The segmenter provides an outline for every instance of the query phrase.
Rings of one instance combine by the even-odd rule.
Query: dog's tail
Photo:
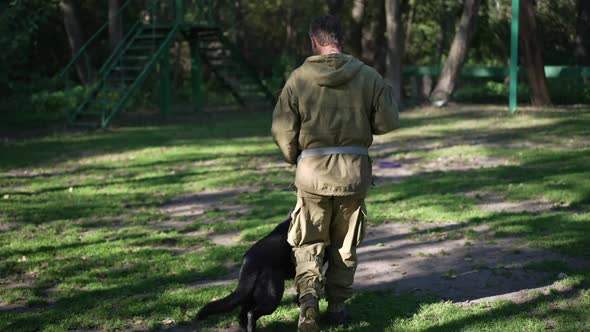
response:
[[[246,301],[253,291],[257,277],[258,271],[255,269],[249,269],[245,266],[240,272],[238,284],[235,290],[227,296],[221,299],[213,301],[205,305],[197,314],[195,320],[200,321],[210,315],[222,313],[230,311],[239,305],[246,302]]]

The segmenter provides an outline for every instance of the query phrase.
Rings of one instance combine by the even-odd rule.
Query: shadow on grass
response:
[[[582,290],[575,289],[564,293],[548,295],[539,294],[532,299],[522,304],[517,304],[508,302],[480,313],[475,313],[456,319],[450,319],[446,322],[422,329],[424,331],[458,331],[467,328],[476,329],[484,329],[501,330],[510,326],[510,330],[519,330],[525,327],[522,325],[528,320],[534,320],[543,325],[545,330],[579,330],[571,326],[579,323],[583,325],[587,323],[587,316],[574,308],[556,309],[545,310],[551,306],[553,301],[561,301],[574,300],[580,296]],[[561,328],[554,326],[557,324],[561,325]],[[581,311],[588,311],[587,307]],[[569,328],[562,325],[570,325]]]
[[[121,319],[127,320],[144,315],[162,315],[179,309],[190,310],[200,305],[199,300],[188,300],[169,306],[171,300],[166,294],[172,293],[197,280],[223,274],[226,270],[222,263],[227,260],[236,260],[245,250],[245,246],[233,246],[229,247],[218,247],[203,254],[200,258],[195,254],[187,255],[175,259],[163,250],[148,249],[133,253],[111,255],[48,271],[52,275],[46,276],[48,280],[75,282],[79,287],[63,290],[54,302],[13,313],[9,312],[0,313],[5,318],[0,326],[4,331],[37,331],[53,326],[61,329],[103,327],[109,327],[109,321]],[[101,270],[101,265],[118,263],[125,261],[136,262],[124,269],[111,267]],[[182,264],[181,259],[187,261]],[[79,289],[80,286],[87,289]]]
[[[159,249],[147,250],[141,255],[132,253],[112,254],[102,259],[113,263],[132,258],[144,262],[125,270],[118,270],[97,260],[92,263],[106,270],[106,279],[84,276],[92,264],[80,263],[60,266],[59,260],[55,260],[56,266],[45,279],[59,281],[79,278],[82,283],[105,283],[101,289],[67,289],[60,293],[55,303],[28,312],[8,313],[2,326],[6,330],[37,330],[45,328],[99,328],[122,329],[136,316],[155,316],[162,319],[178,310],[190,313],[214,296],[194,297],[201,291],[193,290],[185,297],[170,299],[159,295],[177,288],[182,288],[196,279],[223,274],[224,269],[221,263],[229,257],[241,256],[246,247],[217,248],[215,252],[201,254],[214,265],[191,270],[195,255],[176,258]],[[383,211],[400,203],[410,202],[415,207],[440,206],[440,210],[449,209],[457,195],[470,190],[495,190],[515,184],[512,194],[526,196],[567,194],[572,208],[587,208],[590,201],[590,189],[587,177],[590,158],[587,149],[576,151],[537,151],[527,156],[521,166],[504,166],[488,169],[434,173],[410,178],[401,183],[377,188],[369,195],[369,202],[376,211]],[[245,179],[270,184],[277,179],[263,174],[247,175],[231,170],[202,169],[139,179],[130,179],[123,174],[121,179],[98,181],[93,180],[71,185],[48,185],[26,197],[9,198],[2,201],[1,206],[10,208],[7,218],[24,223],[38,224],[109,215],[119,215],[138,208],[157,209],[167,198],[155,198],[155,193],[174,195],[181,193],[178,187],[168,191],[167,186],[183,184],[198,180],[209,180],[213,186],[233,185]],[[109,153],[116,153],[151,147],[189,145],[198,150],[198,146],[233,144],[239,148],[255,146],[261,142],[235,141],[227,142],[226,138],[267,137],[270,124],[269,113],[258,113],[192,126],[176,126],[156,128],[126,128],[113,131],[4,144],[0,148],[0,154],[12,156],[2,159],[1,171],[21,167],[51,166],[57,163]],[[481,217],[465,217],[468,225],[489,224],[497,235],[525,238],[534,244],[574,255],[583,256],[590,252],[590,241],[585,235],[590,231],[587,216],[578,216],[567,210],[541,214],[519,213],[496,213]],[[421,305],[433,303],[434,299],[419,298],[409,295],[400,296],[382,293],[359,293],[352,301],[352,309],[357,316],[354,331],[377,331],[385,329],[397,318],[407,318],[418,312]],[[477,143],[494,142],[507,143],[539,134],[556,136],[570,134],[581,136],[587,134],[588,119],[562,119],[552,113],[548,117],[555,118],[554,124],[496,131],[464,130],[441,131],[438,139],[458,134],[459,141],[452,141],[448,145],[462,144],[475,138]],[[257,207],[248,218],[247,229],[260,227],[262,221],[278,222],[294,203],[294,195],[269,191],[243,194],[240,201]],[[544,303],[545,298],[523,306],[512,305],[505,309],[453,321],[432,328],[442,330],[459,330],[482,321],[492,321]],[[138,173],[149,172],[151,168],[211,159],[218,155],[196,151],[183,157],[134,164],[122,162],[120,168],[129,167]],[[6,249],[1,256],[32,255],[48,255],[64,251],[91,247],[83,241],[28,249]],[[404,126],[416,127],[435,122],[442,125],[465,119],[466,113],[441,113],[407,121]],[[99,171],[107,173],[120,167],[89,165],[74,171],[54,175],[79,175]],[[100,193],[102,186],[140,188],[144,191]],[[294,329],[293,321],[285,323],[270,323],[265,330]],[[176,267],[151,259],[162,256],[177,263]],[[270,152],[265,150],[247,155],[253,157],[270,157]],[[70,187],[85,192],[77,197],[64,192]],[[472,119],[489,118],[489,113],[474,113]],[[135,236],[130,233],[124,241],[133,241]],[[427,281],[441,276],[426,274]],[[34,272],[39,262],[28,265]],[[384,211],[379,218],[390,218]],[[39,259],[54,263],[50,257]],[[521,190],[516,186],[521,183],[525,184]],[[588,116],[584,110],[579,116]],[[9,204],[21,204],[15,208]]]
[[[247,138],[252,137],[265,137],[269,135],[271,117],[269,112],[246,112],[230,117],[223,114],[212,116],[205,122],[170,126],[152,127],[126,128],[49,137],[20,142],[1,142],[0,147],[0,154],[11,158],[2,158],[0,162],[0,171],[6,171],[14,168],[47,166],[64,161],[110,153],[118,153],[151,147],[162,147],[182,145],[202,145],[215,144],[215,140]]]

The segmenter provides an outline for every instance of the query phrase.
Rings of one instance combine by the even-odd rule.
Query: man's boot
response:
[[[311,294],[307,294],[307,295],[300,299],[300,312],[298,324],[298,332],[318,332],[320,331],[318,323],[319,317],[319,306],[317,298]]]

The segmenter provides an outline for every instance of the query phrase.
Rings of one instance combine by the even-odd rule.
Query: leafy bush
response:
[[[502,82],[470,80],[462,84],[453,95],[454,101],[467,102],[506,102],[509,95],[509,85]],[[590,103],[590,84],[586,83],[581,79],[548,79],[548,85],[549,91],[552,102],[559,105],[568,104],[586,104]],[[527,83],[520,82],[518,86],[518,99],[520,103],[528,103],[530,97]]]
[[[46,126],[51,123],[59,121],[63,122],[67,113],[75,108],[81,102],[83,97],[87,90],[83,86],[78,86],[68,90],[62,90],[52,91],[44,90],[32,93],[24,93],[13,95],[5,99],[0,106],[0,129],[5,130],[16,129],[24,127],[41,127]]]

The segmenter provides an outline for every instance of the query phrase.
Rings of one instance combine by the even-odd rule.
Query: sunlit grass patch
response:
[[[0,311],[0,331],[54,331],[88,329],[115,330],[149,330],[188,325],[200,307],[212,299],[227,295],[236,285],[209,287],[195,284],[227,276],[237,265],[250,243],[264,236],[285,218],[297,199],[290,187],[294,168],[285,164],[269,136],[270,114],[262,112],[235,116],[215,116],[208,121],[158,127],[122,128],[100,132],[61,135],[0,144],[0,276],[0,305],[12,305],[19,310]],[[385,148],[376,152],[376,165],[379,160],[400,161],[403,167],[411,162],[418,167],[428,162],[427,170],[389,182],[385,181],[370,190],[367,200],[370,223],[411,223],[412,242],[463,240],[466,248],[483,244],[499,245],[504,239],[581,258],[588,258],[590,224],[589,149],[587,139],[590,126],[590,112],[586,109],[521,113],[513,116],[495,108],[465,106],[402,112],[402,129],[374,140]],[[522,305],[504,302],[463,306],[423,294],[399,294],[388,291],[356,293],[349,303],[354,319],[350,327],[326,326],[326,331],[503,331],[540,330],[583,331],[589,329],[590,306],[587,271],[550,261],[525,266],[557,277],[561,272],[567,275],[557,282],[572,293],[537,294]],[[248,188],[210,203],[202,214],[173,216],[163,208],[180,197],[213,192],[227,188]],[[292,295],[288,295],[274,314],[260,320],[261,328],[268,331],[295,329],[298,312]],[[547,205],[547,209],[511,211],[485,209],[490,197],[503,202],[539,201]],[[206,327],[236,327],[236,311],[208,319]],[[476,254],[460,257],[474,263],[474,269],[505,273],[502,269],[479,264]],[[231,245],[216,245],[210,237],[224,233],[236,234]],[[442,251],[418,254],[422,259],[443,259],[454,253]],[[436,279],[461,279],[458,270],[449,269],[446,275],[436,275]],[[244,207],[239,212],[223,209],[224,204]],[[501,255],[523,254],[509,247]]]

